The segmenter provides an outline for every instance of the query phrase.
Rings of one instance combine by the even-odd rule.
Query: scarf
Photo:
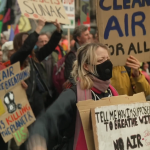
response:
[[[79,149],[83,150],[87,150],[87,145],[82,143],[86,143],[82,125],[81,120],[79,113],[79,111],[77,110],[75,132],[74,145],[73,150],[79,150]],[[77,85],[77,102],[86,100],[91,99],[92,99],[91,89],[82,90],[80,86],[80,82],[78,80]],[[92,76],[93,86],[95,88],[102,92],[105,92],[108,88],[110,84],[110,80],[106,81],[104,81],[100,80],[95,77]],[[79,140],[81,139],[85,141],[83,141]]]

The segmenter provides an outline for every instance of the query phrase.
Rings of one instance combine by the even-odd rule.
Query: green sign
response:
[[[82,25],[84,21],[85,23],[87,20],[87,15],[91,16],[90,15],[90,1],[88,0],[80,0],[80,13],[81,11],[80,16],[80,20]]]

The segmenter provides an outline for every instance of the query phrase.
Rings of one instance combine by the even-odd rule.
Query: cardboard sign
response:
[[[94,141],[96,141],[95,130],[92,129],[97,129],[94,126],[95,124],[92,125],[93,120],[91,118],[91,109],[98,107],[105,106],[113,105],[124,104],[130,104],[138,102],[142,102],[142,103],[146,102],[145,96],[144,93],[138,93],[140,94],[136,94],[130,97],[131,96],[121,96],[105,98],[98,101],[88,100],[84,101],[80,101],[77,105],[80,115],[83,127],[86,140],[88,150],[94,150],[96,149],[95,145],[97,146],[98,144],[94,144]],[[121,149],[120,149],[118,150],[123,150]],[[94,135],[93,133],[94,131]]]
[[[70,24],[70,22],[66,14],[63,6],[61,0],[18,0],[18,3],[20,7],[21,11],[23,15],[29,18],[36,19],[40,19],[38,18],[43,17],[45,18],[47,22],[55,22],[56,18],[57,19],[59,23],[66,24]]]
[[[13,136],[18,146],[19,146],[25,142],[29,136],[29,133],[27,128],[23,126],[23,127],[20,128],[17,132],[13,133]]]
[[[150,143],[149,145],[150,139],[150,109],[150,103],[141,103],[127,104],[117,105],[98,107],[92,110],[92,117],[94,133],[95,149],[98,150],[107,150],[105,149],[114,150],[122,150],[135,149],[135,150],[139,149],[146,150],[150,149]]]
[[[66,28],[69,29],[67,28],[72,29],[70,28],[74,29],[75,27],[75,0],[63,0],[63,5],[65,9],[67,15],[70,21],[70,25],[63,25],[63,28]]]
[[[25,90],[23,89],[21,85],[21,81],[27,79],[30,75],[30,68],[28,67],[21,71],[20,70],[20,65],[21,64],[17,63],[1,71],[0,72],[0,108],[3,108],[4,111],[0,114],[0,131],[1,135],[5,142],[7,142],[15,136],[15,140],[17,140],[18,138],[17,144],[18,146],[22,144],[27,136],[26,137],[26,132],[25,128],[32,124],[35,120],[35,118],[27,98]]]
[[[96,0],[96,10],[97,22],[99,33],[99,39],[101,43],[106,44],[108,45],[110,49],[111,61],[112,61],[114,66],[121,65],[125,65],[126,59],[127,59],[129,55],[131,55],[135,56],[138,60],[142,62],[149,61],[150,59],[150,41],[149,43],[150,35],[150,30],[149,25],[150,19],[149,15],[150,11],[150,1],[148,0],[130,0],[132,1],[124,0],[126,1],[118,0]]]

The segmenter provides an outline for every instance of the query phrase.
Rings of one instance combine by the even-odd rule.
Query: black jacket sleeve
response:
[[[10,60],[11,62],[11,64],[13,64],[19,61],[20,61],[21,66],[25,60],[31,53],[38,40],[38,36],[40,35],[35,32],[33,32],[33,33],[29,35],[27,39],[25,41],[22,47],[21,47],[19,51],[18,51],[12,55]],[[58,44],[61,38],[61,33],[63,32],[59,33],[56,31],[55,31],[52,36],[49,42],[37,52],[36,51],[36,56],[39,61],[41,61],[45,59],[49,54],[51,54],[52,51],[56,49],[55,48]]]
[[[62,31],[61,32],[61,33],[60,33],[56,31],[52,34],[51,38],[47,44],[43,47],[36,53],[36,57],[37,57],[39,61],[42,61],[53,52],[59,43],[60,39],[61,41],[61,37]]]
[[[30,132],[30,137],[32,137],[34,135],[39,135],[45,138],[48,146],[48,142],[50,142],[50,139],[58,139],[61,132],[66,129],[69,128],[70,125],[75,118],[76,114],[76,95],[74,91],[70,89],[65,90],[67,91],[62,92],[58,99],[54,102],[42,116],[37,119],[35,123]],[[30,139],[29,137],[29,141],[30,143]]]
[[[73,64],[76,59],[76,56],[74,52],[70,52],[66,55],[65,64],[65,68],[64,75],[66,80],[68,80],[70,76],[70,74],[73,68]]]
[[[21,50],[19,50],[11,56],[10,60],[11,62],[11,64],[13,64],[19,61],[20,61],[21,66],[24,61],[28,56],[29,55],[30,55],[38,39],[39,34],[35,33],[37,32],[32,32],[34,33],[31,33],[25,41],[23,45],[20,49]]]

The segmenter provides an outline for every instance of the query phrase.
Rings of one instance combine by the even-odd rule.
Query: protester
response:
[[[96,30],[95,37],[95,42],[99,42],[98,30],[97,32]]]
[[[38,52],[34,53],[33,49],[35,45],[38,40],[38,37],[40,32],[44,26],[45,25],[45,21],[43,20],[39,20],[38,25],[36,29],[33,33],[28,36],[28,34],[26,33],[20,33],[15,36],[14,41],[14,49],[17,51],[12,56],[10,60],[12,65],[20,60],[21,68],[25,68],[26,66],[30,65],[31,70],[30,73],[30,79],[29,77],[26,81],[28,88],[26,92],[31,106],[35,116],[37,117],[39,115],[44,111],[45,111],[46,106],[50,105],[53,101],[52,98],[52,94],[50,90],[49,89],[49,85],[47,77],[41,70],[42,70],[42,66],[39,62],[43,61],[47,56],[49,56],[58,44],[61,38],[61,32],[60,25],[57,21],[53,24],[57,27],[57,31],[55,31],[48,43],[41,48]]]
[[[91,33],[90,34],[90,40],[92,43],[95,42],[95,35]]]
[[[54,60],[52,56],[52,54],[51,54],[45,58],[42,62],[42,63],[44,66],[45,67],[41,69],[43,69],[42,72],[46,75],[47,73],[48,80],[50,87],[49,87],[52,91],[52,72],[53,68]],[[50,39],[49,35],[45,33],[43,33],[39,35],[38,40],[36,44],[37,45],[37,49],[36,49],[35,53],[39,53],[37,52],[48,43]]]
[[[73,37],[76,42],[74,45],[74,46],[70,52],[63,58],[58,61],[57,64],[55,64],[53,71],[53,83],[58,94],[60,94],[63,90],[68,85],[68,81],[72,81],[74,85],[74,81],[73,79],[70,75],[70,74],[72,70],[72,66],[74,62],[76,59],[76,53],[78,48],[84,44],[90,42],[90,36],[89,31],[87,26],[83,25],[76,27],[73,34]]]
[[[43,33],[39,35],[38,40],[36,44],[40,50],[40,48],[41,48],[48,43],[50,38],[46,33]]]
[[[70,47],[72,50],[75,44],[75,40],[72,39],[70,43]]]
[[[6,68],[8,66],[5,66],[5,63],[10,60],[10,58],[15,52],[13,44],[13,42],[11,41],[7,42],[5,42],[2,47],[2,52],[3,50],[2,57],[2,62],[0,62],[0,70],[2,70]],[[23,88],[26,90],[27,90],[28,85],[23,81],[21,83]]]
[[[149,64],[147,62],[143,62],[141,67],[142,71],[147,72],[149,72]]]
[[[80,146],[84,149],[87,147],[86,144],[84,134],[81,129],[82,125],[79,117],[80,117],[78,112],[76,116],[77,109],[76,104],[78,101],[85,100],[89,99],[98,100],[104,97],[116,96],[118,95],[114,88],[110,84],[110,79],[112,75],[112,64],[109,59],[108,50],[106,46],[101,44],[87,44],[80,47],[77,53],[77,62],[75,62],[73,72],[72,70],[72,75],[76,81],[77,85],[72,88],[62,92],[58,99],[52,104],[44,115],[39,118],[32,129],[31,135],[28,141],[28,145],[27,150],[46,150],[50,148],[48,144],[52,144],[50,139],[55,139],[61,143],[57,145],[59,150],[65,149],[70,150],[76,149],[77,150],[81,149]],[[82,139],[79,139],[79,135],[83,134]],[[80,140],[82,140],[82,142],[77,141]],[[77,122],[76,120],[77,117]]]
[[[72,71],[72,66],[75,60],[76,60],[76,56],[75,52],[76,53],[78,48],[84,44],[89,42],[90,40],[90,34],[87,26],[83,25],[79,25],[81,26],[77,26],[74,31],[73,34],[73,38],[75,41],[74,47],[71,50],[66,57],[65,62],[65,73],[64,71],[65,79],[67,80],[69,79],[71,71]]]
[[[6,42],[7,42],[6,37],[3,33],[1,33],[1,37],[0,38],[2,45]]]
[[[150,86],[145,77],[139,70],[140,66],[140,62],[134,57],[130,55],[126,62],[126,67],[122,66],[119,66],[113,67],[113,75],[111,81],[111,83],[115,88],[118,91],[119,95],[126,95],[131,96],[136,93],[143,92],[144,92],[146,96],[150,95]]]
[[[143,62],[142,65],[141,69],[142,67],[142,73],[145,77],[146,79],[149,83],[150,85],[150,77],[148,73],[146,73],[150,71],[148,71],[149,65],[147,62]]]
[[[53,60],[54,60],[54,64],[55,64],[66,55],[66,54],[61,45],[58,45],[55,50],[52,54]]]
[[[61,45],[64,51],[67,53],[69,49],[68,45],[68,41],[66,36],[64,35],[63,34],[61,41]]]
[[[3,62],[5,62],[9,60],[10,60],[10,58],[15,52],[13,44],[13,41],[8,41],[10,42],[5,42],[2,47],[3,55]]]

